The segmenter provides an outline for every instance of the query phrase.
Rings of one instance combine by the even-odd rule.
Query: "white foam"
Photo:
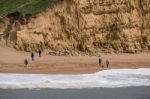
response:
[[[142,68],[140,69],[116,69],[106,70],[92,74],[71,75],[55,75],[37,74],[0,74],[0,88],[41,88],[62,88],[60,89],[69,88],[89,88],[102,87],[113,88],[120,87],[139,86],[150,86],[150,69],[146,68]]]

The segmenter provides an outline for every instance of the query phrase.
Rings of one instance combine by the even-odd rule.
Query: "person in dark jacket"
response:
[[[27,67],[28,65],[28,60],[26,58],[24,61],[25,66]]]
[[[99,66],[102,66],[102,60],[103,59],[99,58]]]
[[[31,58],[33,62],[34,60],[34,54],[35,53],[31,52]]]

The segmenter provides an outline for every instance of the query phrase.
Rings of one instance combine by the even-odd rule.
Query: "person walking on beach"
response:
[[[104,65],[103,61],[100,57],[98,61],[99,62],[99,66],[103,68],[104,66]]]
[[[107,69],[109,66],[109,60],[107,58],[106,63]]]
[[[105,67],[105,63],[103,62],[106,62],[102,60],[101,65],[102,68]]]
[[[27,67],[28,65],[28,60],[26,58],[24,61],[25,66]]]
[[[41,57],[42,53],[42,51],[40,47],[38,50],[39,57]]]
[[[31,58],[33,62],[34,60],[34,54],[35,53],[31,52]]]
[[[102,60],[99,56],[99,66],[102,66]]]

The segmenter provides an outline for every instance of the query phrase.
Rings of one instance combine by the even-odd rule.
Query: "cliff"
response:
[[[5,43],[9,46],[13,47],[18,50],[29,51],[33,51],[31,50],[37,51],[40,46],[44,51],[45,51],[52,55],[65,55],[72,54],[70,55],[86,54],[91,55],[96,54],[101,52],[112,53],[112,52],[119,53],[132,53],[146,51],[150,50],[150,0],[63,0],[58,3],[35,15],[28,15],[22,18],[20,14],[16,12],[11,14],[4,18],[0,22],[0,30],[2,34],[0,34],[1,42]]]

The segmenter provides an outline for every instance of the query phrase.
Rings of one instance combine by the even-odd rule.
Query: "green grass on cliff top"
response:
[[[33,14],[37,13],[46,8],[52,4],[56,3],[57,2],[62,0],[0,0],[0,16],[5,16],[11,13],[15,12],[19,12],[24,15],[27,14]]]

